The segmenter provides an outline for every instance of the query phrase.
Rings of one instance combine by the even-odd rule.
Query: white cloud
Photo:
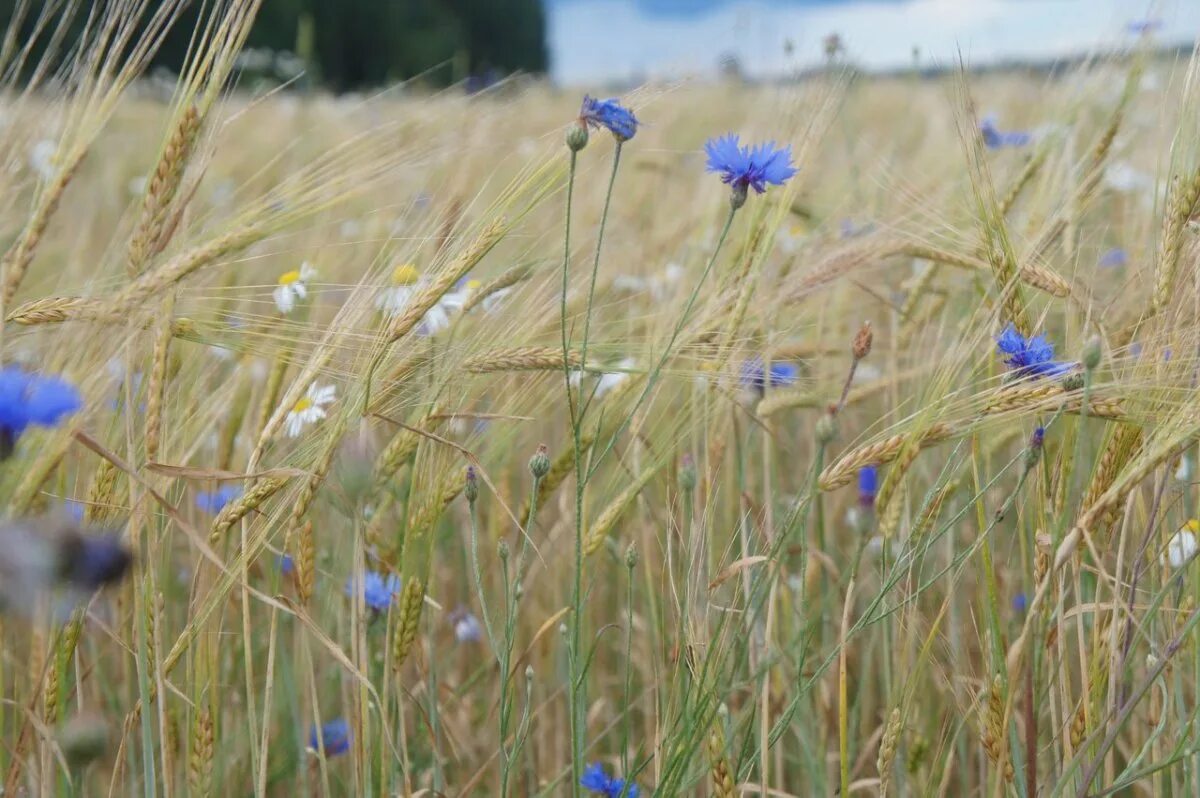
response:
[[[913,46],[919,46],[925,63],[954,63],[959,52],[975,63],[1002,57],[1058,56],[1130,40],[1124,25],[1131,20],[1152,16],[1164,22],[1157,36],[1166,41],[1190,40],[1200,35],[1200,0],[1185,0],[1149,3],[1126,0],[911,0],[902,3],[865,0],[835,5],[791,6],[752,0],[735,0],[710,13],[687,17],[643,16],[630,0],[580,0],[565,4],[550,4],[549,32],[555,78],[570,83],[712,72],[722,54],[735,54],[750,74],[776,74],[796,65],[818,63],[821,57],[821,38],[833,31],[840,33],[854,62],[877,69],[910,64]],[[785,39],[796,45],[794,61],[789,64],[784,53]]]

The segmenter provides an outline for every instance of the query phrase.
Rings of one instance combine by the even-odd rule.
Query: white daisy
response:
[[[389,316],[396,316],[402,313],[416,293],[420,280],[420,274],[412,264],[406,263],[395,267],[391,276],[390,285],[382,291],[376,300],[376,308]]]
[[[285,315],[290,313],[294,308],[297,300],[307,298],[307,283],[315,278],[317,273],[314,267],[306,261],[301,265],[300,269],[287,272],[280,276],[277,287],[273,291],[274,300],[280,312]]]
[[[1172,537],[1168,545],[1166,554],[1162,559],[1163,563],[1175,569],[1181,568],[1190,561],[1197,551],[1197,541],[1194,531],[1200,524],[1195,521],[1190,521]]]
[[[285,420],[285,431],[288,436],[293,438],[298,437],[303,428],[308,425],[325,418],[326,414],[323,408],[334,401],[336,397],[336,387],[332,385],[320,386],[314,383],[309,388],[305,396],[298,401],[288,413]]]
[[[402,264],[394,269],[391,278],[391,284],[376,298],[376,307],[390,318],[402,314],[424,285],[424,281],[415,267],[410,264]],[[478,281],[473,280],[466,283],[462,288],[446,294],[428,310],[422,319],[418,332],[422,335],[434,335],[449,326],[451,313],[462,309],[472,292],[480,287]]]

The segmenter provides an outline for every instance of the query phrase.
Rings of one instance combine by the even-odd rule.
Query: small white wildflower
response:
[[[336,399],[336,387],[332,385],[320,386],[314,383],[309,388],[305,396],[298,401],[288,413],[285,420],[285,431],[288,436],[293,438],[298,437],[304,427],[325,418],[326,414],[323,408]]]
[[[612,287],[616,290],[632,293],[638,293],[646,289],[648,284],[646,279],[641,277],[630,275],[619,275],[613,279]]]
[[[1166,554],[1162,559],[1163,564],[1169,564],[1171,568],[1176,569],[1180,568],[1190,561],[1197,551],[1197,541],[1193,529],[1197,526],[1197,522],[1191,521],[1177,532],[1171,539],[1168,545]]]
[[[595,389],[594,396],[598,399],[624,382],[630,375],[625,371],[615,371],[613,372],[604,372],[600,376]],[[579,387],[582,380],[582,373],[578,369],[571,373],[570,384],[574,387]],[[636,363],[632,359],[626,358],[616,364],[616,368],[624,370],[632,369]]]
[[[395,267],[390,278],[390,285],[382,291],[376,300],[376,308],[390,317],[400,315],[405,309],[416,293],[420,280],[420,275],[416,268],[409,262]]]
[[[1177,481],[1183,483],[1191,483],[1194,471],[1191,455],[1185,454],[1180,460],[1174,476]]]
[[[454,631],[457,641],[461,643],[476,642],[482,640],[482,628],[478,619],[470,612],[464,611],[457,614],[457,616],[454,620]]]
[[[55,169],[55,158],[57,151],[57,146],[54,141],[47,139],[41,139],[34,144],[29,155],[29,165],[43,179],[48,179],[53,176]]]
[[[287,272],[280,276],[277,287],[273,291],[274,300],[280,312],[285,315],[290,313],[294,308],[297,301],[307,297],[307,283],[316,277],[316,270],[310,263],[304,262],[300,269]]]
[[[1119,193],[1128,194],[1148,190],[1153,186],[1153,180],[1150,176],[1134,167],[1128,163],[1119,161],[1108,166],[1104,173],[1104,182],[1111,189]]]

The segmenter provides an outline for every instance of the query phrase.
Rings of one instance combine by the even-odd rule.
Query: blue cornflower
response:
[[[1014,611],[1018,614],[1022,615],[1026,612],[1028,600],[1026,594],[1023,592],[1019,592],[1012,598],[1012,604]]]
[[[81,501],[73,499],[66,499],[64,507],[67,513],[76,523],[82,523],[86,508],[85,503]]]
[[[353,597],[356,584],[360,584],[364,601],[367,608],[376,611],[386,611],[394,598],[401,592],[401,578],[395,574],[381,574],[377,572],[368,570],[359,578],[352,577],[348,579],[345,588],[347,596]]]
[[[61,420],[79,410],[82,404],[79,394],[72,385],[56,377],[43,377],[29,373],[15,365],[0,369],[0,459],[7,457],[23,431],[31,425],[50,427],[56,426]]]
[[[87,591],[93,591],[117,581],[122,578],[133,562],[132,552],[121,542],[119,535],[81,535],[73,542],[66,562],[62,564],[64,581]]]
[[[242,488],[234,484],[230,484],[221,487],[214,491],[206,491],[197,493],[195,501],[196,507],[205,513],[217,514],[231,501],[242,495]]]
[[[455,636],[458,642],[463,643],[479,642],[483,636],[482,626],[478,618],[468,610],[460,608],[450,614],[449,618],[452,623]]]
[[[723,182],[734,187],[735,204],[743,203],[748,188],[753,188],[756,193],[761,194],[766,190],[767,184],[782,185],[796,173],[797,169],[791,165],[791,146],[780,148],[772,141],[749,148],[740,146],[739,136],[731,133],[724,136],[709,139],[704,146],[708,157],[706,171],[720,173]]]
[[[997,128],[995,117],[990,115],[983,118],[979,124],[979,131],[986,147],[994,150],[1006,147],[1022,147],[1028,145],[1032,140],[1032,136],[1029,132],[1017,131],[1001,131]]]
[[[1125,266],[1128,261],[1128,256],[1125,250],[1118,247],[1107,250],[1099,260],[1099,266],[1107,268],[1113,268]]]
[[[858,470],[859,503],[864,507],[873,507],[878,491],[879,483],[877,465],[868,465]]]
[[[291,555],[285,553],[277,555],[276,562],[281,573],[285,576],[289,576],[294,572],[295,568],[294,560]]]
[[[796,364],[785,362],[772,362],[768,370],[761,359],[753,358],[743,364],[741,374],[741,381],[744,386],[762,393],[768,385],[773,388],[783,387],[794,385],[799,379],[799,370]]]
[[[626,787],[625,779],[608,776],[603,767],[598,763],[593,763],[585,771],[580,780],[580,785],[585,789],[595,794],[605,796],[609,798],[618,798]],[[625,794],[629,798],[638,798],[641,789],[635,784],[630,784]]]
[[[1021,377],[1059,377],[1073,368],[1074,364],[1054,361],[1054,347],[1043,334],[1026,339],[1010,323],[996,339],[998,352],[1008,356],[1004,362]]]
[[[316,752],[320,751],[323,743],[325,756],[334,756],[346,753],[349,749],[351,737],[349,723],[344,719],[337,719],[323,724],[320,728],[314,727],[310,729],[309,748]]]
[[[627,141],[635,136],[639,123],[631,110],[625,107],[615,98],[600,100],[585,95],[581,108],[579,119],[592,128],[602,127],[610,131],[618,141]]]

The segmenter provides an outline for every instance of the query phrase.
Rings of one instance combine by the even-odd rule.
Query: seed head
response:
[[[465,480],[464,493],[470,505],[474,505],[479,495],[479,490],[476,472],[474,466],[467,466]]]
[[[510,552],[509,546],[506,540],[503,539],[498,542],[497,551],[499,557],[502,561],[507,562]]]
[[[630,570],[635,568],[638,562],[638,555],[636,550],[632,543],[626,549],[625,561],[627,566]]]
[[[852,346],[852,352],[855,361],[863,360],[870,353],[873,340],[873,333],[870,321],[864,321],[854,338]]]

